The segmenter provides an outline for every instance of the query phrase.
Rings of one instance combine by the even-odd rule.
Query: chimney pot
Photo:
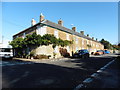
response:
[[[97,37],[96,40],[97,42]]]
[[[44,21],[44,16],[41,12],[40,17],[40,22]]]
[[[87,34],[87,37],[89,37],[89,34]]]
[[[36,21],[32,18],[31,22],[31,26],[34,26],[36,23]]]
[[[76,27],[72,27],[72,30],[75,31],[76,31]]]
[[[81,34],[84,35],[84,31],[80,31]]]
[[[58,22],[59,25],[63,26],[63,21],[60,19]]]

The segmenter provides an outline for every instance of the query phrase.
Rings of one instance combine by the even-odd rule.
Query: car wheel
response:
[[[86,57],[89,58],[89,55]]]
[[[85,58],[83,54],[82,57],[83,60]]]

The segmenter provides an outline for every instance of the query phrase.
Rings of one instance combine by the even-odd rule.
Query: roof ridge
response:
[[[66,32],[73,34],[73,35],[76,35],[80,37],[86,38],[85,39],[89,39],[89,40],[95,41],[95,42],[99,42],[100,43],[99,41],[94,40],[89,37],[86,36],[81,34],[81,33],[73,31],[72,29],[67,28],[49,20],[46,19],[46,21],[45,22],[43,22],[43,24],[46,24],[50,26],[55,27],[59,29],[61,29],[64,30]],[[50,25],[50,24],[54,24],[54,25]],[[57,25],[57,26],[54,26],[54,25]],[[65,29],[67,29],[66,31]],[[58,27],[57,27],[58,26]]]
[[[50,26],[61,30],[71,34],[74,35],[78,35],[76,36],[82,37],[86,39],[91,40],[96,42],[100,42],[99,43],[101,42],[91,39],[91,38],[81,34],[81,33],[73,31],[73,30],[60,25],[56,23],[46,19],[44,21],[36,23],[34,26],[31,26],[27,28],[24,30],[23,30],[20,32],[14,35],[14,36],[18,35],[18,34],[23,32],[36,26],[40,24],[44,24]]]

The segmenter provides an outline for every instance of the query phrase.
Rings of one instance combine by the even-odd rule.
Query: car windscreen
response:
[[[103,52],[101,50],[97,50],[96,52]]]
[[[84,50],[79,50],[79,53],[84,53],[86,51]]]
[[[78,50],[74,53],[79,53],[79,50]]]
[[[11,52],[11,49],[7,48],[0,48],[0,52]]]

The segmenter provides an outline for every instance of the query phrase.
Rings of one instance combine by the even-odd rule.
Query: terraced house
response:
[[[83,49],[87,49],[91,52],[95,52],[97,50],[104,49],[104,47],[99,41],[95,40],[94,41],[94,37],[90,38],[89,35],[90,34],[84,35],[84,31],[76,32],[76,27],[72,27],[72,29],[69,29],[63,26],[63,21],[61,19],[57,21],[59,22],[57,23],[55,23],[45,19],[43,15],[41,13],[40,18],[40,19],[39,23],[36,23],[36,22],[33,18],[31,22],[31,27],[28,28],[14,35],[13,38],[14,39],[18,37],[23,37],[24,39],[27,34],[32,34],[33,32],[37,32],[36,33],[41,35],[42,36],[46,34],[52,34],[57,38],[61,38],[63,40],[68,40],[72,41],[73,39],[73,44],[72,44],[68,46],[64,47],[71,56],[73,51],[74,53],[76,50]],[[36,48],[36,54],[40,54],[51,55],[53,58],[53,52],[56,52],[56,57],[61,57],[61,55],[59,51],[60,47],[61,48],[60,46],[56,46],[55,50],[54,48],[53,50],[52,45],[46,46],[42,45],[44,46],[39,46],[41,47]]]

